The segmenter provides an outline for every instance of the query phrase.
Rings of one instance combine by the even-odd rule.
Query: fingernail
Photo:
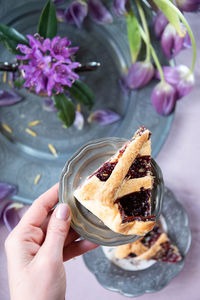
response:
[[[60,204],[58,207],[56,214],[56,218],[62,220],[67,220],[69,218],[70,214],[70,210],[67,204]]]

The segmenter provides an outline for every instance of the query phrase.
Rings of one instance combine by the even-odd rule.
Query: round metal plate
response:
[[[93,90],[95,94],[95,104],[92,110],[103,109],[112,109],[122,116],[121,121],[105,126],[86,123],[82,131],[77,130],[73,126],[67,129],[62,128],[62,124],[57,118],[55,113],[48,112],[43,109],[43,99],[23,89],[17,91],[25,100],[15,105],[7,107],[0,107],[0,164],[3,172],[0,172],[0,181],[4,181],[18,185],[19,192],[14,200],[30,203],[48,188],[58,181],[63,165],[80,147],[91,140],[112,136],[121,137],[129,139],[141,124],[145,126],[152,132],[152,157],[156,156],[164,142],[170,129],[173,119],[173,114],[166,117],[158,115],[154,110],[150,102],[150,97],[155,81],[142,89],[126,95],[121,91],[119,83],[120,74],[131,64],[130,53],[126,33],[126,24],[124,18],[115,18],[113,24],[103,26],[97,25],[89,20],[85,22],[82,30],[65,23],[59,23],[58,30],[59,35],[68,37],[72,42],[72,46],[80,46],[76,59],[82,63],[90,61],[98,61],[102,64],[98,70],[88,73],[81,73],[81,77]],[[37,30],[37,25],[41,10],[46,1],[10,0],[6,1],[0,0],[0,18],[2,23],[12,26],[24,34],[34,34]],[[0,61],[6,61],[13,62],[14,56],[0,43]],[[42,122],[32,129],[37,133],[36,137],[29,135],[25,130],[30,122],[38,119]],[[48,148],[48,144],[53,144],[59,156],[53,157]],[[7,124],[14,133],[10,134],[3,129],[2,123]],[[6,89],[11,88],[1,80],[0,89]],[[34,179],[39,174],[41,175],[39,183],[34,185]],[[162,61],[164,60],[158,48],[158,43],[154,41],[158,53]],[[82,107],[86,120],[89,112]]]
[[[147,269],[138,271],[127,271],[118,267],[107,259],[100,247],[83,255],[84,261],[89,270],[94,274],[101,285],[107,289],[118,292],[126,296],[133,297],[139,296],[145,293],[151,293],[159,291],[167,285],[171,280],[174,277],[183,269],[184,263],[184,259],[189,250],[191,242],[191,234],[188,222],[188,217],[182,205],[177,201],[172,192],[168,189],[166,189],[163,203],[162,214],[164,217],[167,224],[168,234],[173,243],[178,247],[183,257],[181,261],[177,263],[173,263],[157,262]]]
[[[78,186],[83,184],[84,180],[90,175],[116,152],[120,148],[124,145],[125,141],[124,139],[116,138],[106,138],[92,141],[84,146],[78,151],[74,155],[71,159],[69,159],[64,168],[61,176],[59,190],[59,201],[68,203],[72,212],[72,221],[71,226],[84,238],[100,245],[114,246],[131,242],[139,238],[139,236],[122,235],[114,232],[104,225],[103,222],[94,215],[77,201],[74,197],[73,192]],[[161,210],[164,185],[162,176],[162,172],[154,160],[152,160],[152,172],[155,179],[152,194],[152,213],[158,218],[160,214]]]

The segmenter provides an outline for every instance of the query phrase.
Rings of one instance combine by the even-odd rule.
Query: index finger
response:
[[[59,200],[58,193],[59,184],[57,183],[33,202],[33,203],[21,219],[20,224],[25,225],[30,225],[34,226],[39,227],[42,225],[48,214],[51,209],[57,204]]]

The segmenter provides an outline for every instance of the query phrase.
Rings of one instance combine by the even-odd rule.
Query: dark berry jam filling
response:
[[[142,156],[136,158],[130,168],[126,176],[126,178],[132,179],[135,178],[140,178],[146,176],[147,174],[151,169],[151,157],[149,156]],[[108,162],[104,163],[102,167],[101,167],[94,173],[90,176],[96,175],[101,181],[105,181],[109,178],[117,163],[118,162]],[[122,155],[126,148],[126,146],[120,150],[119,153]]]
[[[149,248],[156,242],[162,233],[162,231],[160,227],[156,224],[151,232],[147,233],[142,239],[141,241],[143,245]]]
[[[134,253],[130,253],[128,256],[132,258],[138,256]]]
[[[112,162],[114,163],[108,162],[106,163],[104,163],[102,167],[97,170],[92,176],[95,175],[97,176],[99,180],[103,181],[107,181],[108,177],[109,178],[117,163],[118,162]]]
[[[182,258],[180,254],[176,252],[175,248],[171,245],[169,241],[167,241],[163,243],[162,242],[161,247],[162,249],[159,250],[156,255],[151,258],[157,260],[159,261],[163,261],[166,262],[175,263],[181,260]]]
[[[148,190],[142,190],[138,192],[135,192],[117,199],[115,203],[117,203],[120,214],[121,215],[122,223],[129,222],[136,220],[141,221],[145,221],[155,219],[155,216],[150,216],[150,209],[149,200],[151,192],[150,189],[146,189]]]
[[[135,159],[128,172],[126,176],[126,177],[131,179],[136,178],[140,178],[146,176],[149,171],[151,171],[151,157],[149,156],[140,156]]]

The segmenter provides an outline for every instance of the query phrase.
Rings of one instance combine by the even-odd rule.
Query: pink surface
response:
[[[200,300],[200,294],[200,225],[199,221],[200,217],[200,182],[199,178],[200,162],[200,140],[198,132],[200,128],[200,58],[197,56],[196,72],[196,86],[190,95],[178,103],[174,122],[171,131],[165,144],[157,158],[157,161],[162,168],[166,185],[174,192],[178,200],[183,204],[189,216],[190,226],[192,233],[192,242],[190,250],[185,260],[185,266],[182,272],[175,278],[171,281],[169,285],[159,292],[138,297],[138,299],[145,300],[157,299],[162,300]],[[75,300],[80,300],[84,299],[91,300],[121,300],[127,298],[119,294],[106,290],[99,284],[93,274],[89,272],[83,262],[82,258],[79,257],[66,263],[67,280],[68,284],[66,299]],[[9,296],[6,266],[6,260],[4,250],[4,240],[7,234],[6,230],[0,223],[0,300],[8,300]],[[199,14],[194,15],[188,14],[188,19],[195,33],[197,44],[197,49],[200,49],[200,45]],[[190,51],[181,53],[178,59],[179,63],[190,64],[189,54],[190,56]]]

